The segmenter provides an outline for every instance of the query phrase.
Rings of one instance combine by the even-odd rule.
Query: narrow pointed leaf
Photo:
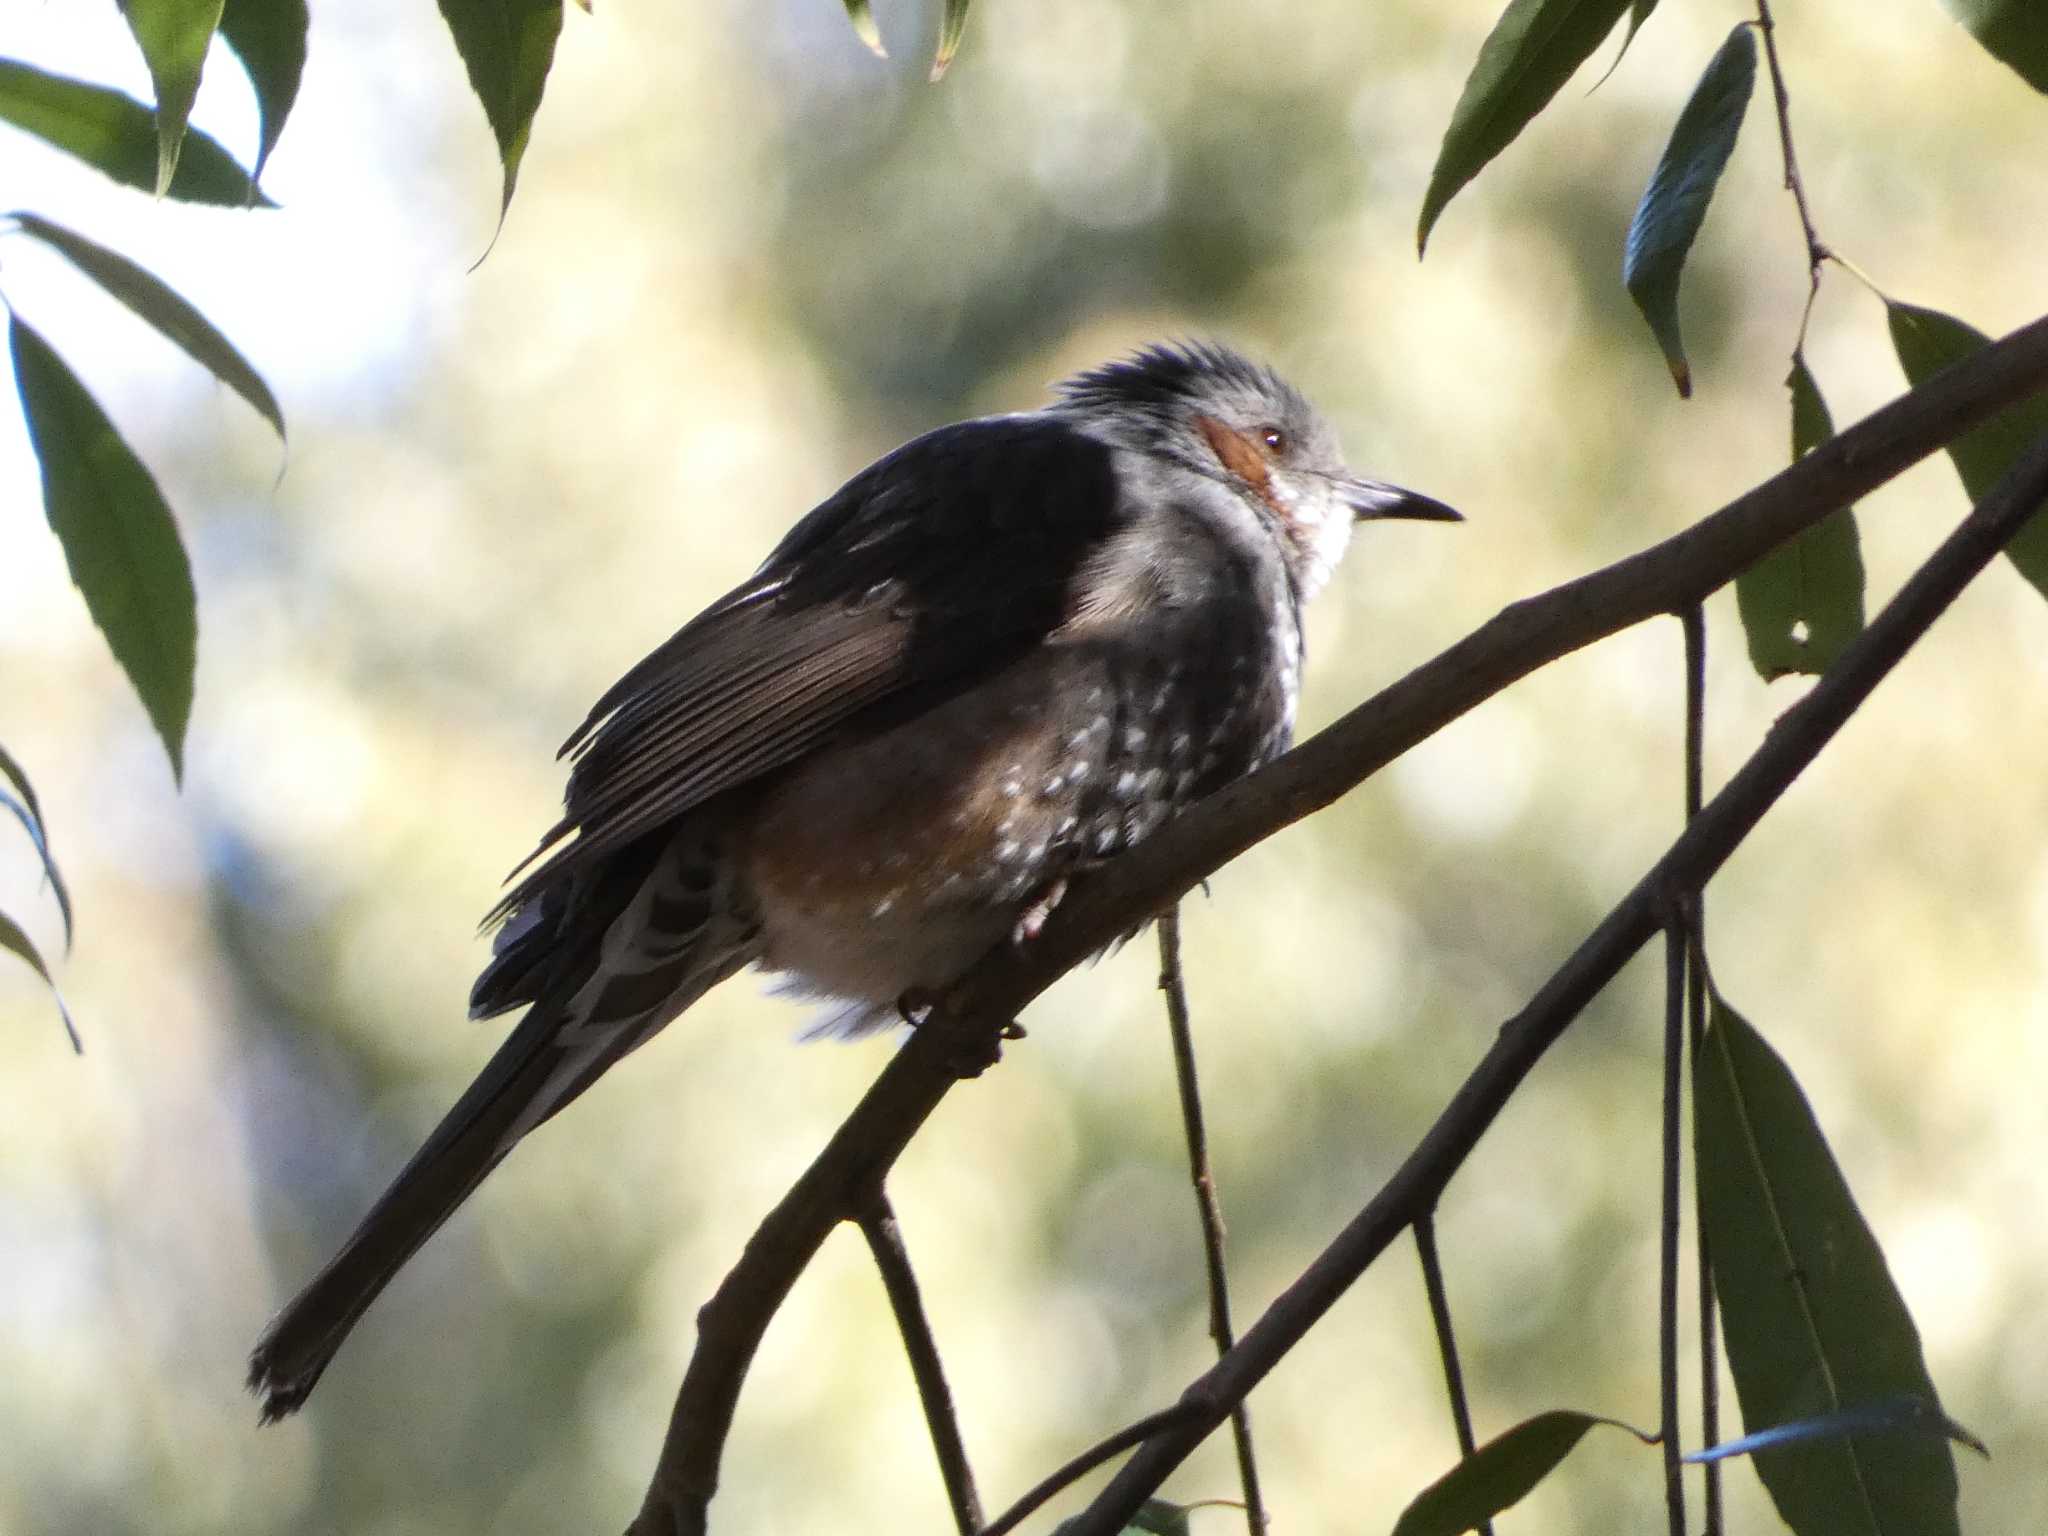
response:
[[[877,58],[887,58],[887,52],[871,9],[870,0],[844,0],[845,8],[851,27],[858,38]]]
[[[1863,628],[1865,576],[1853,508],[1844,507],[1770,554],[1736,579],[1738,606],[1753,667],[1767,681],[1790,673],[1819,674]],[[1796,357],[1788,380],[1792,409],[1792,456],[1795,461],[1833,435],[1832,417],[1803,357]]]
[[[225,0],[219,23],[220,35],[239,60],[256,96],[259,116],[259,145],[250,179],[258,182],[294,105],[303,74],[309,20],[306,0]]]
[[[126,257],[31,212],[18,211],[8,216],[20,230],[57,250],[94,281],[242,397],[268,421],[283,439],[286,429],[280,406],[264,380],[239,352],[196,308],[155,276]]]
[[[1512,0],[1481,47],[1444,136],[1420,214],[1417,237],[1418,255],[1424,250],[1435,222],[1454,195],[1516,138],[1611,31],[1631,0]]]
[[[1630,6],[1628,23],[1623,42],[1614,59],[1595,86],[1596,90],[1606,82],[1620,65],[1645,21],[1656,8],[1657,0],[1634,0]]]
[[[196,657],[196,603],[189,564],[174,522],[153,479],[73,372],[37,333],[16,317],[10,323],[11,352],[30,440],[41,468],[46,513],[89,610],[140,697],[170,756],[174,774],[181,774],[183,740],[191,708]]]
[[[1696,1137],[1702,1232],[1722,1306],[1723,1333],[1746,1427],[1782,1425],[1902,1394],[1937,1404],[1915,1326],[1806,1100],[1785,1062],[1718,996],[1695,1069]],[[1861,1434],[1759,1451],[1754,1463],[1781,1516],[1798,1536],[1904,1531],[1940,1536],[1958,1531],[1954,1461],[1942,1439]]]
[[[1703,1464],[1815,1439],[1839,1439],[1859,1433],[1910,1433],[1958,1441],[1988,1458],[1989,1453],[1981,1439],[1940,1411],[1937,1406],[1907,1393],[1773,1427],[1729,1442],[1683,1456],[1682,1462]]]
[[[2012,68],[2036,90],[2048,93],[2048,10],[2036,0],[1945,0],[1948,8],[1987,51]]]
[[[0,947],[17,955],[39,974],[49,988],[74,1051],[82,1054],[82,1042],[69,1011],[49,969],[25,932],[4,912],[0,912]]]
[[[22,823],[41,860],[45,874],[59,907],[62,918],[67,952],[73,943],[73,912],[68,890],[49,848],[45,828],[34,808],[4,790],[0,790],[0,804],[13,813]]]
[[[176,168],[211,37],[219,25],[223,0],[123,0],[121,8],[150,72],[157,104],[156,119],[158,162],[155,187],[159,197],[167,191]]]
[[[497,142],[503,169],[501,220],[513,196],[521,161],[528,145],[532,123],[540,105],[563,17],[561,0],[440,0],[440,8]]]
[[[968,0],[945,0],[937,46],[929,78],[933,82],[939,81],[948,70],[961,44],[968,7]]]
[[[40,827],[42,822],[42,810],[29,778],[19,763],[4,747],[0,747],[0,777],[5,777],[12,785]]]
[[[34,135],[84,161],[121,184],[150,191],[156,187],[158,161],[156,118],[150,109],[119,92],[42,71],[11,60],[0,60],[0,120]],[[175,200],[232,207],[275,206],[215,140],[196,129],[187,131],[175,173],[164,194]]]
[[[1949,446],[1948,453],[1972,501],[1981,501],[2020,452],[2048,428],[2048,391],[2016,404]],[[1888,322],[1896,353],[1909,382],[1916,386],[1988,343],[1985,335],[1959,319],[1935,310],[1893,302],[1888,304]],[[2009,560],[2036,589],[2048,597],[2048,519],[2037,515],[2005,549]]]
[[[1414,1499],[1403,1512],[1394,1528],[1394,1536],[1455,1536],[1474,1529],[1523,1498],[1568,1456],[1588,1430],[1599,1424],[1620,1428],[1650,1444],[1655,1438],[1616,1419],[1567,1410],[1552,1410],[1528,1419],[1481,1446]]]
[[[1711,197],[1735,144],[1752,91],[1756,67],[1756,44],[1748,24],[1737,25],[1711,60],[1682,112],[1631,222],[1622,266],[1624,282],[1658,341],[1682,398],[1691,394],[1691,377],[1681,338],[1677,309],[1679,283],[1684,263],[1703,222]]]

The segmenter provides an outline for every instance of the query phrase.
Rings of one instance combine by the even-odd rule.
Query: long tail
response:
[[[522,925],[517,916],[475,995],[481,1012],[504,1006],[508,991],[534,982],[533,949],[581,949],[580,985],[542,986],[519,1025],[383,1194],[337,1254],[267,1327],[251,1355],[248,1388],[262,1399],[262,1422],[276,1421],[300,1407],[358,1319],[395,1275],[524,1135],[572,1101],[602,1073],[751,958],[750,936],[736,928],[713,898],[700,847],[672,843],[649,871],[643,862],[628,902],[580,945],[554,921]]]

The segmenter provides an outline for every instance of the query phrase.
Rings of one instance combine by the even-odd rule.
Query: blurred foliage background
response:
[[[66,579],[15,418],[0,419],[0,736],[35,776],[80,909],[80,942],[59,973],[88,1041],[74,1059],[33,976],[0,967],[0,1531],[375,1533],[617,1529],[638,1503],[703,1300],[750,1230],[880,1065],[887,1043],[795,1048],[802,1011],[735,981],[513,1159],[391,1288],[298,1419],[262,1433],[240,1387],[245,1351],[487,1055],[497,1028],[462,1022],[480,914],[559,797],[554,747],[608,680],[751,567],[785,525],[878,451],[947,418],[1037,404],[1056,375],[1163,334],[1222,334],[1274,360],[1340,423],[1355,464],[1462,506],[1465,528],[1370,528],[1315,614],[1305,726],[1326,720],[1515,599],[1675,531],[1784,462],[1786,363],[1807,278],[1761,95],[1687,277],[1698,398],[1681,405],[1616,276],[1625,221],[1681,100],[1740,6],[1666,4],[1596,94],[1588,74],[1450,209],[1418,267],[1412,237],[1423,181],[1494,3],[1357,5],[1346,0],[980,0],[945,84],[922,82],[935,6],[878,4],[891,62],[867,55],[834,0],[729,0],[571,12],[508,224],[486,261],[499,190],[490,137],[431,7],[317,7],[305,91],[267,179],[279,213],[197,211],[118,192],[13,134],[0,143],[4,195],[131,250],[220,322],[279,390],[293,425],[286,467],[256,418],[40,252],[7,246],[8,294],[71,356],[160,475],[196,552],[202,663],[183,794]],[[1709,897],[1716,976],[1800,1072],[1916,1312],[1945,1405],[1995,1450],[1961,1468],[1966,1528],[2038,1529],[2048,1507],[2048,1236],[2037,1194],[2048,1149],[2048,611],[2003,564],[1984,578],[1745,847]],[[1677,625],[1616,638],[1525,683],[1220,877],[1187,916],[1191,979],[1242,1316],[1251,1317],[1378,1183],[1509,1015],[1675,830],[1680,793]],[[895,1191],[990,1502],[1175,1392],[1207,1359],[1197,1253],[1148,938],[1056,989],[999,1071],[957,1092],[900,1170]],[[1653,1422],[1658,976],[1644,963],[1578,1024],[1454,1185],[1440,1225],[1482,1434],[1559,1403]],[[1824,235],[1890,290],[2000,333],[2048,305],[2048,108],[1931,4],[1805,0],[1780,16],[1802,156]],[[881,1291],[851,1233],[801,1283],[749,1381],[714,1518],[722,1532],[942,1527],[943,1500]],[[1281,1530],[1376,1530],[1455,1454],[1415,1267],[1395,1252],[1252,1400]],[[1514,1528],[1614,1530],[1658,1518],[1653,1456],[1596,1436]],[[1876,301],[1832,274],[1808,351],[1843,422],[1900,390]],[[58,6],[0,17],[0,51],[148,92],[114,8]],[[1735,765],[1800,686],[1754,679],[1727,594],[1711,606],[1710,774]],[[1865,506],[1873,597],[1885,595],[1962,510],[1953,473],[1932,462]],[[193,120],[247,154],[254,112],[229,61],[216,58]],[[57,923],[26,849],[0,860],[0,900],[55,954]],[[1183,1500],[1233,1491],[1220,1441],[1167,1488]],[[1736,1529],[1775,1528],[1750,1473],[1735,1469]]]

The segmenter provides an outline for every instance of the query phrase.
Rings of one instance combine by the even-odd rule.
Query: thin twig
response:
[[[977,1536],[982,1526],[982,1510],[941,1359],[922,1302],[919,1287],[887,1195],[877,1191],[871,1204],[860,1215],[859,1224],[878,1269],[904,1343],[959,1536]]]
[[[1686,1536],[1681,1430],[1679,1419],[1678,1318],[1680,1219],[1680,1120],[1684,1057],[1684,1010],[1686,967],[1686,940],[1681,901],[1674,901],[1665,923],[1666,962],[1661,1151],[1658,1340],[1660,1392],[1660,1442],[1664,1471],[1669,1536]]]
[[[1435,1234],[1434,1211],[1421,1211],[1411,1223],[1438,1345],[1454,1428],[1462,1458],[1474,1455],[1476,1444]],[[1492,1536],[1491,1520],[1483,1520],[1475,1528],[1480,1536]]]
[[[1225,1230],[1209,1156],[1180,951],[1179,906],[1167,908],[1158,921],[1161,972],[1159,984],[1165,995],[1181,1109],[1204,1254],[1209,1306],[1210,1331],[1219,1357],[1234,1345],[1225,1257]],[[1230,1413],[1249,1536],[1264,1536],[1269,1520],[1262,1498],[1247,1404],[1239,1403]]]
[[[1784,187],[1793,195],[1806,248],[1812,293],[1818,290],[1822,266],[1831,253],[1821,238],[1812,216],[1797,158],[1790,118],[1791,101],[1776,44],[1776,27],[1768,0],[1756,0],[1758,29],[1762,37],[1768,72],[1771,80],[1784,172]]]
[[[1704,799],[1704,736],[1706,653],[1705,610],[1696,604],[1681,613],[1685,652],[1685,763],[1684,814],[1688,826],[1699,816]],[[1715,1291],[1697,1179],[1695,1218],[1699,1327],[1701,1444],[1719,1444],[1719,1373]],[[1688,1056],[1695,1064],[1699,1061],[1705,1029],[1706,980],[1704,922],[1705,891],[1701,891],[1688,907],[1687,1024]],[[1704,1465],[1705,1513],[1704,1536],[1722,1536],[1722,1467],[1718,1461]]]
[[[992,1524],[985,1529],[981,1536],[1006,1536],[1054,1496],[1107,1461],[1154,1434],[1202,1414],[1201,1405],[1185,1401],[1149,1415],[1120,1430],[1070,1460],[1025,1493]]]
[[[1217,1365],[1187,1389],[1183,1400],[1207,1404],[1206,1419],[1168,1430],[1142,1444],[1065,1535],[1106,1536],[1118,1530],[1243,1395],[1285,1356],[1416,1216],[1432,1208],[1459,1167],[1547,1048],[1655,934],[1676,893],[1697,893],[1790,785],[1959,594],[2023,528],[2048,495],[2048,433],[2029,446],[1989,495],[1937,549],[1811,691],[1783,715],[1755,753],[1522,1011],[1503,1026],[1489,1051],[1394,1175]]]
[[[1172,902],[1240,852],[1341,796],[1394,758],[1503,689],[1566,654],[1648,618],[1696,603],[1768,552],[2048,383],[2048,318],[1979,350],[1835,437],[1718,512],[1661,543],[1538,597],[1516,603],[1468,637],[1275,762],[1203,801],[1072,889],[1031,946],[1004,946],[976,965],[893,1058],[816,1158],[763,1221],[699,1317],[699,1334],[634,1531],[639,1536],[702,1532],[743,1378],[771,1319],[834,1225],[852,1216],[957,1080],[957,1063],[994,1042],[1000,1030],[1054,980]],[[1416,1155],[1464,1154],[1448,1130]],[[1512,1078],[1485,1077],[1471,1093],[1512,1089]],[[1490,1115],[1482,1098],[1464,1112]],[[1512,1059],[1490,1070],[1513,1073]]]

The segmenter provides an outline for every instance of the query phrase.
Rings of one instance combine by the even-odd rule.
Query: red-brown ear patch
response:
[[[1264,500],[1272,504],[1269,466],[1265,456],[1253,440],[1224,423],[1208,415],[1195,415],[1194,423],[1224,468],[1247,485]]]

